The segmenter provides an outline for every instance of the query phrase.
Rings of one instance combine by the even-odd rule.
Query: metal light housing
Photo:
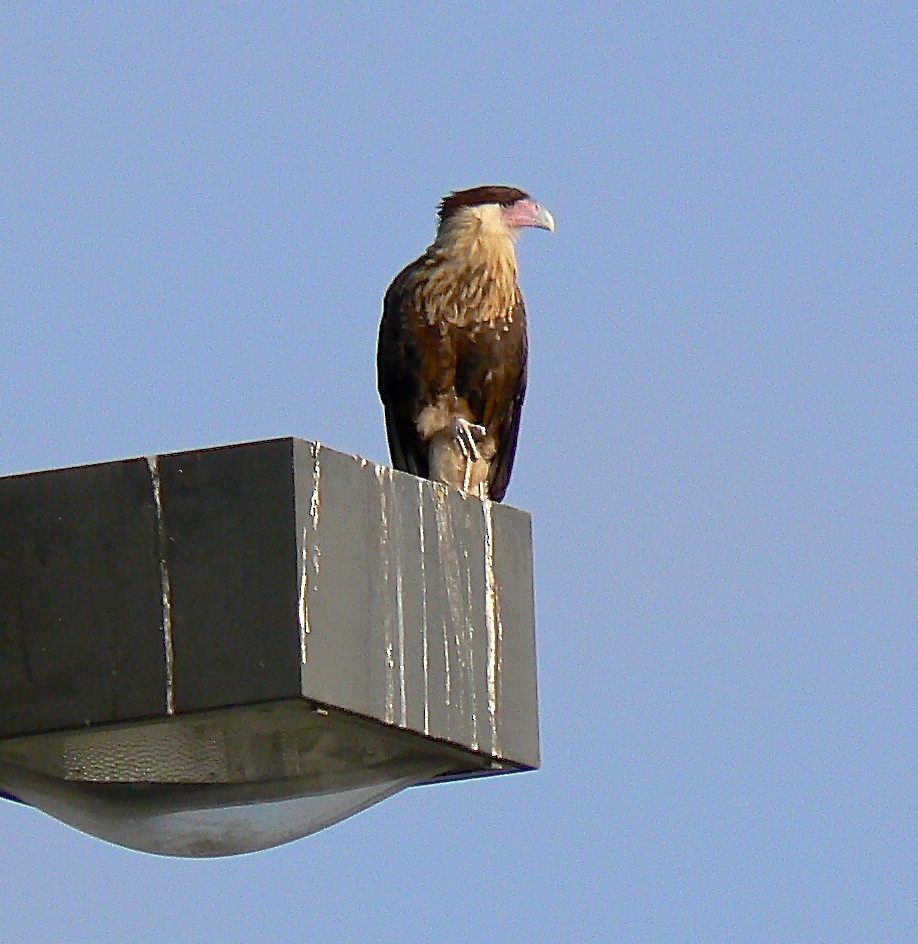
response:
[[[302,440],[286,438],[0,478],[0,791],[90,834],[130,848],[167,855],[212,856],[254,851],[307,835],[415,784],[534,768],[539,764],[529,516]]]

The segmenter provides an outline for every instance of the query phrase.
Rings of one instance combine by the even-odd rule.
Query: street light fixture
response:
[[[287,438],[0,478],[0,790],[92,835],[132,848],[168,855],[211,856],[254,851],[307,835],[412,785],[538,767],[530,523],[527,515],[301,440]]]

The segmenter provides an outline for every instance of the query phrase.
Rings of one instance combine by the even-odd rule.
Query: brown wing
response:
[[[500,427],[498,452],[492,462],[489,479],[489,495],[492,501],[501,501],[505,494],[509,481],[514,461],[528,376],[528,344],[525,328],[521,336],[521,341],[515,359],[519,366],[508,379],[513,393],[506,399],[506,407]],[[522,315],[522,300],[519,306]]]
[[[428,477],[428,461],[427,448],[418,435],[415,423],[421,391],[420,382],[422,363],[418,343],[413,328],[416,322],[410,315],[409,307],[413,302],[410,290],[422,260],[416,260],[396,276],[385,295],[377,349],[377,373],[378,391],[384,407],[388,442],[392,464],[395,468],[422,477]]]
[[[522,298],[518,296],[516,305],[508,318],[499,320],[493,324],[480,325],[469,334],[468,347],[462,354],[456,380],[457,393],[469,403],[475,421],[484,425],[497,440],[497,451],[491,463],[489,479],[490,500],[501,501],[506,491],[513,465],[527,380],[527,358],[528,354],[525,309]]]

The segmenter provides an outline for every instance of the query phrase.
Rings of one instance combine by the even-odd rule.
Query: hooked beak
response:
[[[554,219],[551,213],[531,198],[527,197],[503,208],[503,217],[506,224],[517,229],[528,227],[535,227],[553,231],[555,226]]]
[[[553,232],[555,228],[555,224],[553,216],[546,208],[540,207],[533,219],[532,225]]]

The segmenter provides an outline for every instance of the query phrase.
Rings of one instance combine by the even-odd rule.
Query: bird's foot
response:
[[[460,417],[456,417],[452,422],[452,427],[451,431],[463,455],[468,462],[473,462],[482,458],[478,443],[485,439],[488,430],[482,425],[474,424]]]

